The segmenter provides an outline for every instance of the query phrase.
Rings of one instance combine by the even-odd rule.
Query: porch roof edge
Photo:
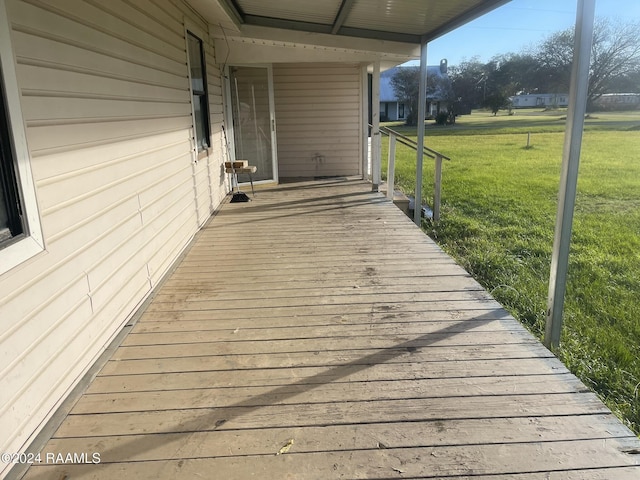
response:
[[[419,45],[378,39],[339,36],[330,34],[298,31],[245,24],[236,32],[222,31],[218,26],[211,26],[216,48],[220,58],[226,58],[228,63],[260,63],[345,61],[356,62],[369,62],[380,60],[396,65],[417,58],[419,51]]]

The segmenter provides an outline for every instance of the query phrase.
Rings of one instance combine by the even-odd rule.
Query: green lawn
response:
[[[440,127],[428,124],[426,131],[426,145],[452,158],[443,165],[442,218],[439,225],[423,224],[425,230],[537,336],[542,337],[564,136],[564,112],[518,111],[512,116],[501,114],[496,117],[479,111],[459,118],[455,126]],[[565,310],[565,321],[561,346],[557,353],[569,368],[598,393],[613,410],[639,435],[640,427],[640,112],[628,113],[595,113],[587,119],[583,144]],[[395,182],[400,189],[412,194],[415,182],[415,152],[398,145]],[[433,164],[425,157],[424,196],[430,204],[433,194]],[[415,137],[415,130],[392,125],[403,133]],[[526,148],[527,132],[532,146]]]

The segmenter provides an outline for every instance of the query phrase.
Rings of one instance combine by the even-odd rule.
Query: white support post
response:
[[[417,143],[416,166],[416,181],[414,209],[414,222],[421,227],[422,201],[422,182],[423,168],[424,146],[424,121],[426,114],[426,95],[427,73],[427,46],[426,42],[421,42],[420,70],[417,127]]]
[[[377,192],[381,181],[381,147],[380,130],[379,126],[380,122],[380,60],[374,62],[373,66],[372,87],[372,130],[371,134],[372,178],[372,191]]]
[[[442,177],[442,165],[443,159],[440,154],[436,154],[435,163],[435,173],[434,194],[434,198],[433,219],[434,223],[439,222],[440,218],[441,191]]]
[[[394,196],[394,187],[395,165],[396,138],[394,134],[390,133],[389,136],[388,168],[387,175],[387,198],[393,200]]]
[[[369,142],[368,101],[368,77],[367,64],[362,64],[361,69],[361,144],[362,154],[360,167],[363,180],[368,180],[369,166]]]
[[[562,170],[549,285],[549,291],[544,344],[549,348],[557,347],[560,341],[562,326],[562,321],[574,208],[576,196],[578,171],[587,100],[591,48],[592,44],[595,7],[595,0],[579,0],[576,21],[574,53],[563,155]]]

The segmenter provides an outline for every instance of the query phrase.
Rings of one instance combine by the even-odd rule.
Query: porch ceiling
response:
[[[267,2],[260,0],[219,0],[229,9],[240,24],[254,25],[364,38],[371,38],[418,44],[422,40],[431,40],[509,1],[510,0],[449,0],[445,2],[440,0],[278,0]]]
[[[405,60],[403,56],[416,57],[420,43],[430,41],[510,1],[504,0],[279,0],[188,0],[197,11],[214,26],[224,28],[224,33],[236,41],[240,38],[257,38],[270,41],[283,41],[323,47],[350,49],[361,52],[376,52],[380,54],[398,56],[398,60]]]

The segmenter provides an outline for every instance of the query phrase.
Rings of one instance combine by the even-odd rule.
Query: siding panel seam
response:
[[[67,318],[78,308],[87,301],[86,294],[69,310],[55,322],[49,325],[49,327],[40,334],[35,341],[31,342],[26,348],[0,371],[0,378],[4,378],[10,371],[14,369],[15,365],[21,361],[36,347],[49,336],[51,332],[64,323]],[[15,401],[23,392],[24,388],[31,384],[27,381],[21,389],[2,406],[0,408],[0,416],[6,412],[6,408],[12,405]],[[37,314],[49,304],[42,304],[37,310],[30,312],[29,316],[32,317]],[[84,274],[79,274],[73,280],[73,284],[83,279]]]
[[[87,148],[112,144],[132,140],[144,138],[150,136],[179,132],[188,128],[186,127],[182,128],[175,128],[151,131],[137,134],[114,137],[109,139],[99,140],[56,147],[51,147],[38,150],[31,150],[32,157],[38,157],[47,155],[67,152]],[[176,118],[187,118],[185,117],[173,117]]]
[[[136,83],[142,85],[161,87],[187,92],[186,79],[185,82],[185,88],[180,88],[172,84],[143,79],[138,77],[133,77],[111,73],[106,71],[95,70],[78,66],[70,65],[52,61],[44,60],[18,55],[17,54],[16,59],[18,64],[22,65],[53,69],[75,73],[85,74],[105,78]],[[172,72],[163,72],[172,75],[180,79],[184,79],[182,76]],[[131,61],[125,60],[129,63]]]
[[[114,2],[109,2],[90,0],[85,0],[87,3],[109,15],[120,20],[124,23],[134,28],[143,32],[164,44],[171,46],[173,48],[179,48],[175,45],[184,42],[184,37],[181,31],[172,29],[167,26],[162,24],[142,10],[127,2],[122,2],[127,4],[147,18],[175,34],[176,40],[176,44],[172,44],[171,42],[147,28],[133,22],[129,18],[124,15],[120,15],[116,9],[109,9],[106,7]]]
[[[125,176],[103,185],[99,188],[94,189],[84,194],[77,196],[41,211],[43,217],[74,204],[76,204],[86,200],[99,193],[109,190],[115,186],[132,179],[138,178],[145,174],[153,171],[161,166],[169,165],[180,160],[182,158],[189,154],[187,153],[182,153],[158,163],[154,164],[149,167],[139,170],[134,173]],[[134,198],[139,192],[135,192],[126,198]],[[181,167],[175,170],[178,171],[183,169]]]
[[[12,28],[14,31],[41,38],[55,42],[72,46],[90,52],[110,57],[119,60],[125,61],[129,63],[146,67],[155,70],[179,76],[182,75],[178,67],[182,65],[173,59],[166,57],[166,59],[176,63],[176,68],[174,70],[160,66],[156,63],[144,61],[139,58],[135,58],[113,52],[103,48],[98,47],[88,43],[78,41],[43,31],[42,30],[17,23],[12,23]],[[186,74],[186,65],[185,67],[185,76]]]
[[[22,89],[22,96],[27,97],[67,98],[91,100],[104,100],[112,102],[146,102],[153,103],[176,104],[189,104],[186,101],[175,99],[145,97],[101,94],[93,94],[78,92],[59,91],[36,89]],[[177,91],[183,91],[179,89],[173,89]]]
[[[4,414],[7,407],[14,405],[16,400],[42,375],[42,371],[39,370],[36,374],[32,375],[24,384],[22,388],[4,406],[0,408],[0,415]],[[13,442],[24,429],[27,424],[33,419],[28,414],[7,440],[7,444]],[[72,310],[68,311],[63,317],[64,321],[83,305],[83,303],[87,301],[86,298],[74,305]],[[46,403],[48,399],[46,395],[43,395],[38,405],[34,407],[35,412],[41,409],[42,405]],[[67,379],[67,375],[61,375],[59,379],[50,390],[54,390]],[[49,363],[56,359],[65,349],[59,349],[54,356],[48,359]],[[68,369],[70,370],[76,367],[75,363]]]
[[[164,39],[157,38],[153,35],[154,39],[158,40],[177,51],[175,56],[170,56],[167,49],[157,48],[152,48],[147,45],[132,38],[128,38],[106,28],[102,25],[98,23],[92,22],[87,19],[66,11],[53,5],[47,4],[40,0],[21,0],[26,3],[43,10],[69,20],[103,34],[141,49],[173,61],[180,63],[182,57],[177,53],[181,51],[176,45],[172,45]],[[135,25],[125,22],[126,25],[132,26],[134,31],[143,32],[149,36],[149,33]],[[99,9],[107,14],[122,21],[123,20],[102,9]],[[87,4],[95,7],[91,2],[87,0]]]
[[[37,181],[36,183],[38,187],[41,187],[56,183],[60,181],[89,173],[102,169],[118,165],[118,164],[135,160],[141,156],[161,152],[169,148],[176,147],[182,144],[186,144],[186,140],[180,140],[180,141],[164,144],[154,148],[121,157],[92,165],[88,167],[77,169],[63,174],[51,176]],[[171,157],[176,159],[180,156],[189,155],[190,151],[185,151],[182,155]]]
[[[31,120],[26,121],[28,127],[41,127],[54,126],[73,125],[91,123],[97,123],[120,122],[134,120],[156,120],[176,118],[190,118],[190,115],[177,115],[173,113],[171,114],[137,115],[118,116],[90,117],[66,118]]]
[[[131,1],[129,0],[123,0],[123,3],[127,4],[133,9],[138,11],[144,15],[151,19],[160,25],[175,33],[184,39],[183,35],[184,35],[183,27],[182,23],[173,18],[172,19],[177,26],[175,29],[173,26],[157,17],[150,14],[149,10],[145,9],[141,7],[142,1],[140,0]]]

